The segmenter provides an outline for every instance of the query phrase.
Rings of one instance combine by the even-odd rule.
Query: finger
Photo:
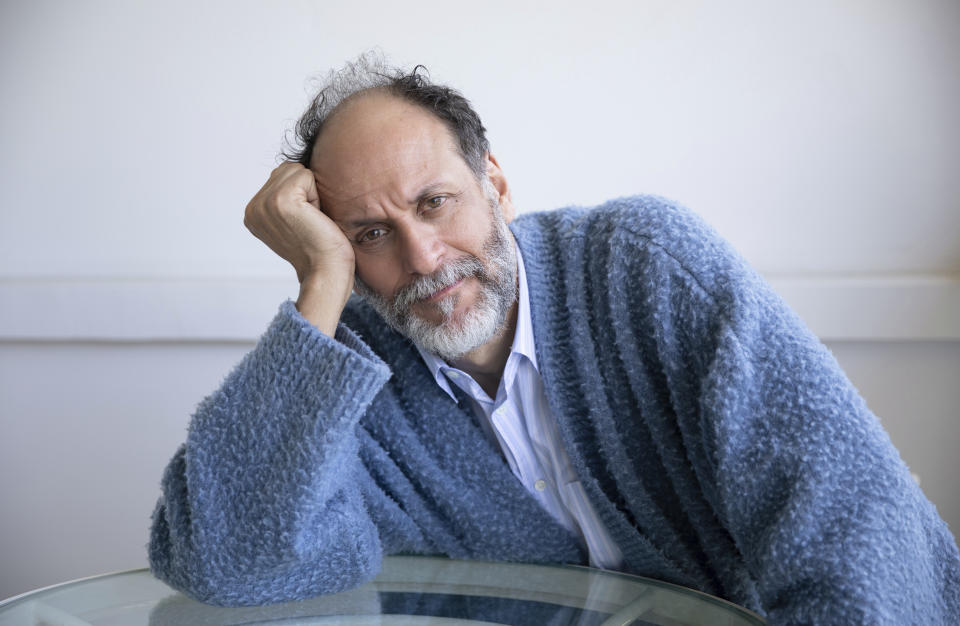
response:
[[[306,170],[305,172],[306,176],[304,182],[304,187],[306,191],[306,201],[319,210],[321,209],[320,204],[319,195],[315,178],[312,171]]]

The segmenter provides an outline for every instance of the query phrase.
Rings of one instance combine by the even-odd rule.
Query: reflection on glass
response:
[[[96,577],[27,594],[0,604],[0,626],[52,624],[67,626],[279,625],[326,624],[395,626],[399,625],[456,626],[487,624],[554,626],[621,626],[654,624],[664,626],[700,624],[735,626],[765,623],[758,616],[711,596],[646,579],[579,567],[548,567],[520,564],[456,561],[442,558],[388,557],[375,581],[345,593],[262,607],[225,608],[203,604],[172,590],[143,570]]]

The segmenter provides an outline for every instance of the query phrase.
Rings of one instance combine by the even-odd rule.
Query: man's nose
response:
[[[420,224],[410,225],[401,229],[402,251],[402,260],[406,271],[413,274],[426,275],[431,274],[441,266],[444,256],[445,246],[433,227],[429,225]]]

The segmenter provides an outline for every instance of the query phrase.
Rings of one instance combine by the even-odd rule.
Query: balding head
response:
[[[444,124],[454,139],[454,144],[459,154],[478,180],[482,178],[486,169],[485,157],[489,151],[489,146],[481,120],[465,97],[450,87],[431,83],[424,67],[418,65],[411,72],[389,66],[381,53],[367,52],[341,69],[328,74],[317,94],[296,125],[293,143],[282,155],[289,159],[310,167],[318,139],[327,125],[342,107],[371,93],[388,94],[420,108]]]
[[[374,190],[375,186],[388,183],[411,194],[417,191],[415,183],[430,184],[430,177],[425,172],[457,170],[471,171],[457,149],[456,139],[443,122],[420,107],[381,90],[371,90],[362,93],[341,104],[328,119],[316,141],[309,161],[316,178],[320,194],[329,204],[350,201]]]

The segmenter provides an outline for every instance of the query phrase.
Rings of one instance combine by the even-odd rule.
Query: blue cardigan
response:
[[[525,260],[539,364],[564,444],[591,502],[624,554],[627,571],[703,590],[756,610],[775,623],[956,624],[960,613],[960,558],[954,539],[915,483],[880,425],[825,348],[732,249],[691,213],[652,196],[618,199],[595,209],[574,208],[519,216],[511,226]],[[156,576],[204,602],[231,606],[270,603],[345,590],[374,578],[384,553],[442,554],[467,559],[584,563],[575,538],[531,498],[485,435],[465,397],[456,403],[436,385],[411,342],[389,330],[367,305],[351,299],[334,339],[321,334],[286,302],[260,341],[216,391],[198,406],[184,444],[165,470],[148,553]]]

